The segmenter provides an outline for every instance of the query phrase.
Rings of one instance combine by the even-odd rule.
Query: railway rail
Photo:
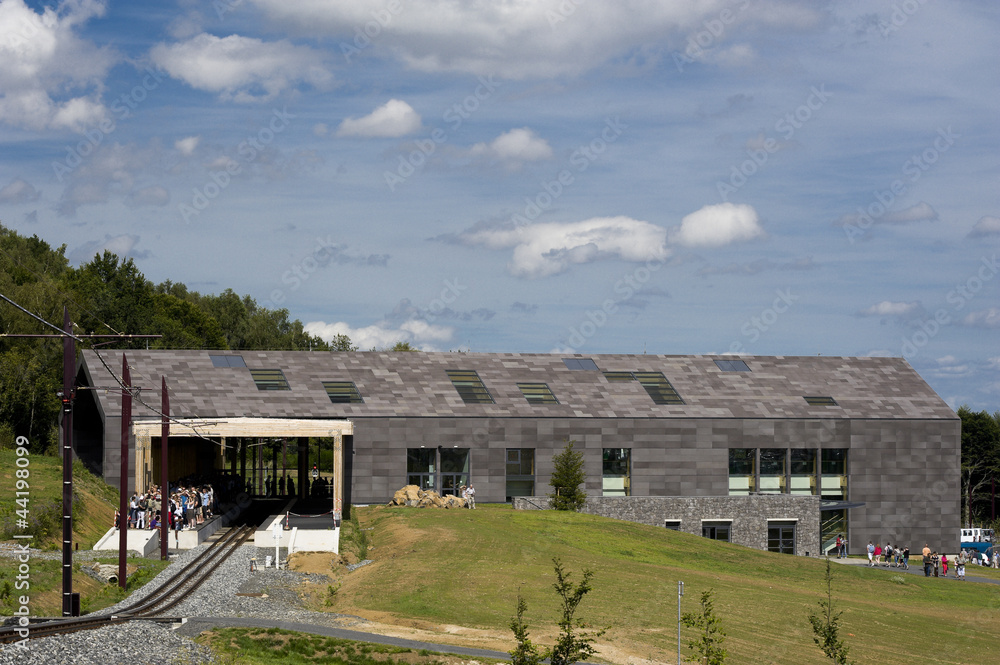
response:
[[[64,619],[54,619],[30,624],[28,636],[32,639],[103,627],[135,620],[176,621],[176,617],[167,617],[166,612],[177,605],[210,578],[214,571],[254,534],[255,527],[248,525],[231,529],[199,554],[191,561],[143,599],[110,614]],[[0,644],[23,640],[23,627],[2,627],[0,631]]]

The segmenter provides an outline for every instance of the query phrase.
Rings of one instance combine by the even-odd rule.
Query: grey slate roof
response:
[[[713,361],[734,356],[627,355],[623,354],[565,356],[545,354],[382,352],[341,353],[276,351],[131,350],[126,352],[134,385],[142,386],[142,400],[159,409],[161,376],[166,375],[173,417],[214,417],[237,416],[318,418],[410,417],[599,418],[787,418],[956,419],[955,413],[902,358],[804,356],[796,357],[742,356],[751,372],[722,372]],[[602,371],[661,371],[683,399],[684,405],[656,405],[638,381],[608,382]],[[476,370],[496,404],[465,404],[446,374],[446,370]],[[361,404],[332,404],[323,386],[323,381],[354,381],[365,402]],[[259,391],[249,369],[281,369],[291,389]],[[559,404],[529,404],[517,387],[518,382],[548,383]],[[113,383],[94,351],[87,350],[81,362],[91,384],[105,386]],[[95,391],[105,414],[120,413],[119,396],[115,391]],[[241,355],[247,367],[215,367],[209,355]],[[563,357],[591,358],[601,371],[568,369]],[[102,356],[117,373],[121,367],[121,351],[102,351]],[[827,396],[835,398],[837,406],[812,406],[803,396]],[[134,417],[153,416],[140,407]]]

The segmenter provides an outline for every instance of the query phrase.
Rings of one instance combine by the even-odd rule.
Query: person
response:
[[[470,481],[470,483],[466,490],[468,498],[468,502],[467,504],[470,509],[475,509],[475,490]]]
[[[843,546],[842,539],[842,535],[838,534],[836,538],[836,544],[835,542],[837,553],[837,559],[842,558],[842,550]]]
[[[893,554],[893,549],[890,543],[888,541],[884,550],[884,555],[886,567],[890,567],[892,562]]]
[[[902,562],[904,570],[908,570],[908,560],[910,555],[910,551],[908,545],[903,548],[902,555]]]
[[[880,544],[875,544],[874,553],[874,567],[878,567],[882,560],[882,548]]]
[[[940,563],[940,558],[936,551],[934,551],[931,556],[933,565],[933,573],[935,578],[939,577]]]
[[[961,550],[956,562],[956,575],[957,579],[961,580],[965,580],[965,566],[967,562],[967,554],[965,550]]]
[[[930,551],[926,546],[923,550],[923,554],[922,559],[924,570],[925,577],[930,577],[931,575],[932,563]]]
[[[875,547],[870,540],[867,546],[868,562],[869,560],[868,566],[871,567],[873,566],[873,558],[875,550]]]
[[[946,554],[943,553],[941,556],[941,560],[942,572],[943,577],[947,577],[948,571],[948,560]]]
[[[848,555],[847,554],[848,541],[846,535],[842,540],[842,558],[846,559]]]

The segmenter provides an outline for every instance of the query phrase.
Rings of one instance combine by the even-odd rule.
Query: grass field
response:
[[[361,528],[369,528],[372,564],[337,576],[340,585],[330,610],[413,626],[464,626],[480,630],[476,646],[506,650],[513,646],[508,625],[519,590],[528,603],[527,619],[534,642],[551,645],[558,613],[552,558],[558,556],[577,581],[584,569],[594,570],[593,590],[582,602],[578,616],[596,627],[608,627],[607,635],[599,640],[600,654],[612,662],[640,661],[676,662],[677,580],[685,581],[684,611],[695,611],[701,591],[714,590],[716,614],[722,619],[731,663],[828,663],[814,643],[808,615],[825,595],[824,561],[752,550],[669,530],[572,513],[545,511],[514,511],[508,507],[484,505],[477,512],[378,507],[356,509]],[[835,608],[842,611],[842,633],[857,663],[982,663],[1000,657],[1000,586],[924,577],[862,567],[833,565]],[[461,643],[463,638],[443,634],[438,641]]]

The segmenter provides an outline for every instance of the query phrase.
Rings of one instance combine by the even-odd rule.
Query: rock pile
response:
[[[436,491],[425,491],[414,485],[408,485],[395,492],[389,506],[431,507],[442,508],[466,508],[466,501],[462,498],[451,495],[441,497]]]

